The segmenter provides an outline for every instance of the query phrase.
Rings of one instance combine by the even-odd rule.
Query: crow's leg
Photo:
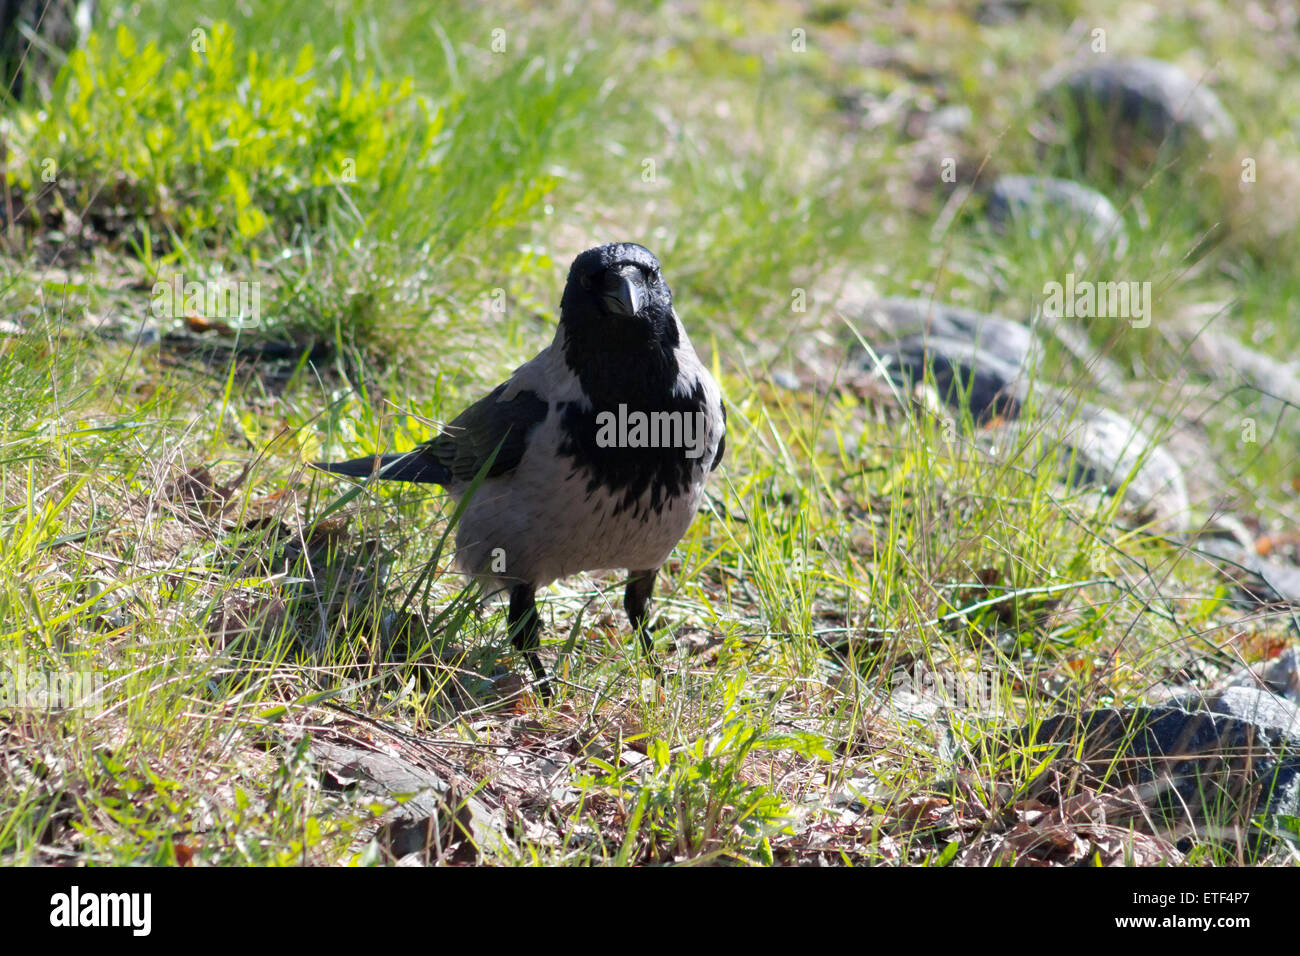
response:
[[[537,692],[543,703],[550,703],[553,697],[552,689],[544,668],[536,652],[540,645],[540,620],[536,609],[534,588],[528,584],[519,584],[511,589],[508,616],[508,626],[513,644],[525,657],[537,682]]]
[[[662,671],[654,656],[647,611],[659,568],[646,570],[630,571],[625,592],[624,606],[634,632],[638,635],[644,652],[650,663],[657,680],[662,681]]]

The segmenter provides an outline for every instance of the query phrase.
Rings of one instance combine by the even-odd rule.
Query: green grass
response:
[[[1019,442],[999,439],[846,368],[849,346],[872,334],[844,303],[863,293],[930,296],[1028,320],[1052,279],[1151,281],[1153,323],[1098,322],[1081,330],[1120,370],[1125,394],[1108,402],[1163,437],[1227,388],[1190,358],[1179,318],[1225,304],[1213,328],[1244,338],[1264,330],[1281,356],[1300,342],[1286,320],[1298,231],[1215,163],[1104,183],[1130,234],[1122,260],[1081,243],[986,228],[977,191],[964,200],[936,172],[950,154],[964,171],[1088,173],[1069,154],[1043,159],[1032,131],[1038,71],[1076,51],[1063,31],[1079,15],[1125,23],[1125,4],[1050,4],[1007,26],[978,26],[961,5],[857,13],[831,5],[755,3],[744,18],[710,3],[692,20],[675,6],[545,15],[507,4],[449,6],[432,18],[415,4],[251,3],[219,24],[188,2],[103,12],[95,39],[54,79],[52,101],[7,103],[3,117],[10,202],[0,280],[15,328],[0,333],[0,639],[8,671],[101,675],[99,707],[2,712],[0,860],[10,863],[366,864],[389,861],[375,826],[392,800],[330,775],[310,740],[395,743],[501,825],[468,859],[497,863],[1042,863],[1041,847],[999,837],[1055,772],[1033,748],[1001,745],[1008,730],[1058,713],[1136,702],[1190,675],[1202,685],[1287,643],[1290,616],[1234,608],[1227,585],[1164,529],[1143,526],[1118,499],[1063,484],[1032,412]],[[554,707],[523,697],[499,606],[482,606],[449,569],[451,505],[434,491],[404,487],[352,489],[308,470],[307,461],[413,446],[550,340],[567,262],[583,248],[618,237],[641,241],[658,253],[695,346],[718,370],[729,405],[728,453],[705,508],[662,573],[655,597],[666,683],[656,690],[623,619],[618,579],[581,577],[557,584],[542,599],[548,664],[562,680]],[[1161,15],[1121,38],[1127,52],[1178,57],[1189,46],[1230,67],[1221,91],[1244,129],[1241,149],[1285,157],[1295,132],[1279,127],[1274,104],[1297,91],[1226,5],[1194,28]],[[1199,427],[1238,508],[1274,532],[1294,519],[1296,413],[1241,392],[1211,407]],[[174,276],[259,284],[262,315],[214,321],[153,313],[154,286]],[[1107,862],[1243,863],[1249,849],[1202,835],[1189,843],[1116,824]],[[902,118],[938,102],[971,105],[972,127],[946,139],[915,138]],[[890,692],[924,676],[983,695],[938,709],[891,703]],[[1050,346],[1040,375],[1088,398],[1093,387],[1067,350]],[[895,51],[895,61],[866,65],[856,52],[865,36]],[[1287,162],[1260,159],[1269,190],[1287,188]],[[1259,417],[1259,443],[1244,448],[1236,438],[1245,415]],[[846,101],[903,111],[876,123]],[[1211,504],[1196,495],[1187,529],[1207,518]],[[807,29],[809,52],[791,51],[792,28]],[[798,375],[798,391],[773,384],[776,371]],[[1264,862],[1293,860],[1279,844]]]

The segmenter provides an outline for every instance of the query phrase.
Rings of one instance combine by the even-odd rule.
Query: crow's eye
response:
[[[592,281],[590,275],[584,275],[580,277],[580,284],[583,289],[588,290],[592,289]]]

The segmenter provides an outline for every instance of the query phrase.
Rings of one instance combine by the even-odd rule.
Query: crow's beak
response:
[[[633,318],[639,313],[645,301],[645,290],[639,273],[634,270],[625,272],[612,273],[608,275],[603,292],[604,300],[611,312]]]

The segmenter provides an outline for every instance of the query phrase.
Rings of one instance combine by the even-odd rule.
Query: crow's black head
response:
[[[649,250],[635,243],[612,243],[588,250],[577,257],[571,267],[561,304],[561,321],[568,340],[579,345],[581,350],[607,355],[623,352],[638,354],[655,345],[672,349],[678,340],[671,293],[661,273],[659,261]]]
[[[656,444],[644,447],[602,444],[600,420],[605,413],[627,412],[695,416],[706,412],[703,386],[695,376],[683,380],[677,351],[682,342],[669,288],[663,278],[657,257],[636,243],[612,243],[585,251],[574,260],[561,302],[564,359],[581,384],[586,401],[567,401],[560,410],[563,439],[557,451],[573,460],[575,472],[584,474],[588,493],[600,488],[619,495],[614,514],[629,508],[645,522],[690,485],[698,465],[679,448]],[[638,511],[647,488],[651,491],[645,511]]]

